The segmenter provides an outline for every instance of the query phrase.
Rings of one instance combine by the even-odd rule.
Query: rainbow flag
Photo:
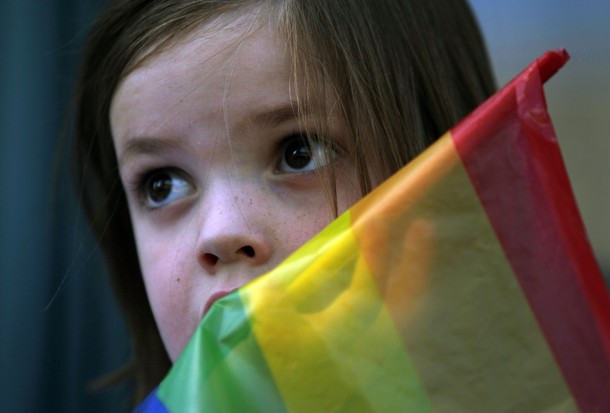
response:
[[[207,314],[185,350],[162,383],[138,408],[145,412],[610,412],[610,298],[587,240],[546,109],[542,84],[569,59],[565,51],[548,52],[438,141],[433,146],[341,216],[278,267],[216,303]]]

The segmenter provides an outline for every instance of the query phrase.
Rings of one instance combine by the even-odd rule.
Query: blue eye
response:
[[[278,172],[283,173],[303,173],[310,172],[327,165],[337,156],[337,151],[329,144],[325,143],[319,139],[313,138],[308,140],[305,135],[298,134],[289,137],[284,140],[280,148],[280,158],[277,168]]]
[[[194,186],[180,173],[170,169],[164,169],[154,172],[148,175],[143,183],[142,192],[145,206],[152,209],[159,208],[186,197],[194,193]]]

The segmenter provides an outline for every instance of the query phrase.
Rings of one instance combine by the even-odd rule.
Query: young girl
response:
[[[168,371],[210,305],[220,297],[269,270],[375,186],[401,167],[491,94],[494,86],[483,42],[467,4],[461,0],[214,0],[124,0],[113,2],[99,18],[90,35],[77,89],[76,143],[78,172],[84,206],[104,251],[114,286],[132,332],[135,359],[132,371],[138,381],[137,399],[144,397]]]

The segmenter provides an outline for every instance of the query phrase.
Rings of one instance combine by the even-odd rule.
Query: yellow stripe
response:
[[[394,325],[377,292],[376,287],[364,262],[359,259],[356,242],[350,229],[350,216],[346,213],[321,235],[322,240],[328,235],[333,237],[332,248],[319,255],[319,243],[315,241],[289,260],[286,267],[280,266],[275,273],[256,281],[242,298],[249,309],[253,329],[288,410],[292,412],[324,412],[329,411],[366,412],[371,411],[388,412],[409,410],[420,412],[428,412],[427,402]],[[303,265],[307,267],[294,279],[292,275],[294,267]]]

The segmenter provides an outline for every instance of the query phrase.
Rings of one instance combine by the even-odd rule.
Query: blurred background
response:
[[[130,356],[127,334],[105,280],[103,264],[76,205],[69,180],[65,144],[61,140],[71,87],[82,42],[90,24],[105,2],[101,0],[1,0],[0,5],[0,39],[2,62],[0,66],[0,314],[0,410],[20,412],[105,412],[128,411],[127,386],[119,386],[100,393],[91,391],[89,384],[97,378],[120,367]],[[598,260],[607,275],[610,270],[610,243],[607,235],[610,230],[610,141],[610,32],[610,2],[602,0],[506,0],[502,1],[470,0],[487,41],[499,86],[504,84],[547,49],[566,48],[573,58],[546,86],[547,98],[578,203]]]
[[[610,40],[610,1],[600,0],[585,0],[576,2],[569,0],[526,0],[500,1],[470,0],[486,40],[499,85],[505,84],[532,60],[548,49],[566,48],[572,57],[565,67],[545,85],[548,105],[579,207],[599,263],[607,274],[610,270],[610,176]]]
[[[128,411],[125,385],[103,392],[92,392],[89,387],[94,380],[120,367],[130,356],[127,334],[106,282],[102,261],[76,204],[69,174],[69,156],[63,137],[69,97],[83,40],[92,21],[105,2],[101,0],[1,0],[0,5],[0,45],[2,63],[0,67],[0,209],[0,412],[105,412]]]

